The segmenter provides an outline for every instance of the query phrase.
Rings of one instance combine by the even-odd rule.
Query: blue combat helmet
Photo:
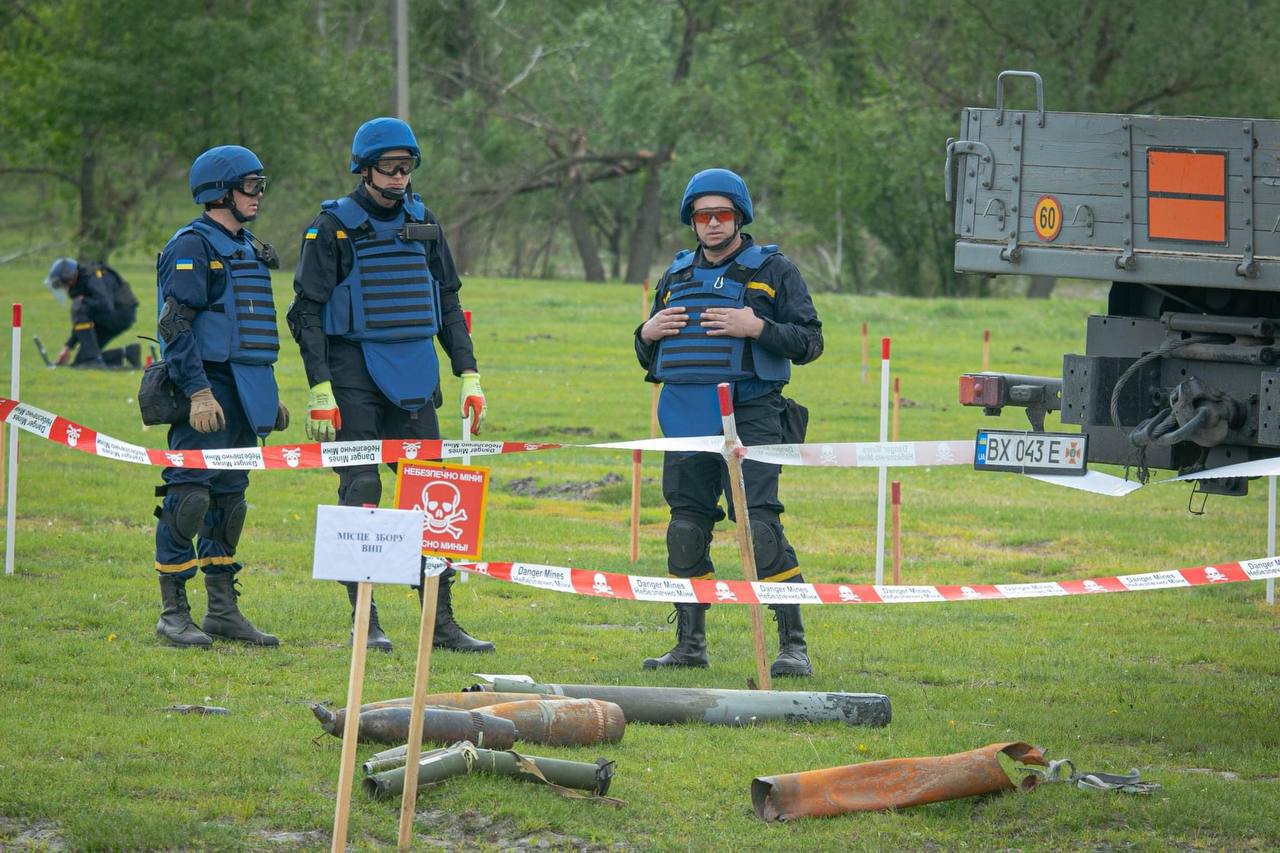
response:
[[[407,149],[420,164],[421,158],[420,148],[412,130],[407,123],[397,118],[379,117],[367,121],[358,128],[352,141],[350,169],[351,173],[358,173],[360,169],[369,165],[385,152],[397,149]]]
[[[705,195],[720,195],[729,198],[742,217],[742,225],[750,224],[753,220],[753,206],[745,181],[735,172],[720,168],[714,168],[700,171],[691,178],[683,193],[680,209],[680,220],[685,225],[691,225],[692,206],[695,199]]]
[[[199,204],[215,202],[221,199],[232,189],[238,186],[241,178],[246,175],[263,172],[263,165],[257,156],[247,148],[236,145],[223,145],[208,149],[197,157],[190,168],[189,185],[194,201]]]
[[[45,279],[45,285],[58,300],[60,304],[66,304],[68,290],[73,286],[79,275],[80,267],[75,259],[68,257],[60,257],[53,262]]]

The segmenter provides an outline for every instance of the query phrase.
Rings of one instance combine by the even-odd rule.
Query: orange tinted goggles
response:
[[[721,223],[733,222],[736,217],[736,211],[732,208],[710,208],[693,211],[691,217],[693,222],[699,225],[708,225],[714,220]]]

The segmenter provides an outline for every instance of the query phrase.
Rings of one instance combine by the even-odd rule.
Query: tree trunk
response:
[[[631,241],[625,282],[639,285],[649,274],[658,241],[661,193],[661,163],[665,163],[671,154],[669,150],[660,152],[658,157],[646,166],[644,183]]]
[[[592,230],[588,215],[579,202],[579,193],[573,192],[564,199],[571,232],[583,266],[584,280],[588,282],[606,282],[605,271],[599,255],[599,250],[595,236]]]
[[[1056,284],[1056,278],[1052,276],[1042,275],[1032,275],[1027,293],[1027,299],[1048,299],[1050,296]]]

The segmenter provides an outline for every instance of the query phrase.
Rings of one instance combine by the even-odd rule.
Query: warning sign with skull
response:
[[[395,507],[423,512],[423,538],[422,553],[427,556],[479,559],[481,554],[489,472],[487,468],[441,463],[403,460],[398,464]]]

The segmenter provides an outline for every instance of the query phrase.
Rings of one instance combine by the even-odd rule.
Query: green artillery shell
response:
[[[607,792],[612,776],[613,762],[601,758],[594,763],[579,762],[535,756],[519,756],[516,752],[471,748],[471,744],[458,744],[452,747],[424,753],[419,762],[417,782],[418,788],[471,772],[481,772],[541,782],[537,776],[521,768],[521,758],[531,761],[548,781],[564,787],[590,791],[602,796]],[[365,777],[362,788],[371,796],[380,798],[400,796],[403,792],[405,768],[401,767]]]
[[[621,707],[627,721],[661,724],[695,722],[723,725],[748,725],[760,721],[776,719],[805,722],[836,721],[859,726],[885,726],[891,721],[891,704],[885,695],[835,692],[779,691],[530,683],[498,675],[491,684],[477,685],[471,689],[509,692],[548,693],[578,698],[595,698],[615,703]]]
[[[449,744],[464,740],[480,743],[501,749],[510,747],[516,739],[516,727],[511,721],[476,711],[436,708],[428,708],[423,711],[423,743]],[[388,744],[402,744],[407,742],[411,711],[407,705],[377,708],[360,714],[358,734],[358,741]],[[325,731],[341,738],[345,722],[345,708],[334,712],[313,703],[311,708]]]

